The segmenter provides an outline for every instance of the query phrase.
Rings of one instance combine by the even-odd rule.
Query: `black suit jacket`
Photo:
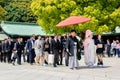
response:
[[[71,35],[67,40],[66,45],[66,49],[68,49],[72,57],[73,55],[74,57],[74,44],[75,46],[74,42],[78,43],[77,44],[77,52],[79,48],[80,50],[80,46],[78,41],[76,37],[74,38],[73,39]]]
[[[62,52],[63,48],[63,42],[61,38],[59,41],[59,48]]]
[[[58,40],[54,41],[56,40],[54,39],[51,40],[50,51],[54,52],[54,50],[59,50],[60,49],[60,45]]]
[[[12,51],[14,47],[14,42],[10,41],[12,42],[8,42],[8,47],[9,45],[8,49],[9,47],[9,51]]]
[[[16,49],[18,52],[22,52],[23,49],[24,51],[24,45],[21,41],[21,43],[17,42],[16,45]]]
[[[3,43],[2,46],[2,52],[4,53],[9,51],[9,45],[6,41],[6,43]]]

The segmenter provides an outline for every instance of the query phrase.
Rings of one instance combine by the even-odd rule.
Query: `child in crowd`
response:
[[[18,51],[14,50],[12,52],[11,60],[13,65],[15,65],[15,63],[17,56],[17,52]]]

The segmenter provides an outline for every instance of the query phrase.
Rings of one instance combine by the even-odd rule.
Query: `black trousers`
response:
[[[7,60],[9,64],[11,61],[12,50],[11,52],[10,50],[7,54]]]
[[[116,56],[116,49],[115,48],[113,49],[115,53],[114,52],[114,56]]]
[[[58,64],[59,58],[59,50],[53,50],[54,58],[53,66],[56,66]]]
[[[0,56],[0,60],[2,63],[3,59],[3,53],[1,51]]]
[[[112,56],[110,54],[110,50],[107,51],[108,57]]]
[[[29,57],[29,53],[27,53],[27,62],[29,63],[30,62]]]
[[[63,55],[61,51],[59,54],[60,64],[62,64],[63,59]]]
[[[35,52],[33,48],[29,53],[29,63],[34,63],[35,62],[34,57],[35,59]]]
[[[21,56],[22,52],[20,51],[18,51],[17,54],[17,64],[21,65]]]
[[[7,52],[4,52],[3,55],[3,60],[6,64],[7,56]]]

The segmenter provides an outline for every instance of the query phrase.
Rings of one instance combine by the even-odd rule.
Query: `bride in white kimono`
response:
[[[93,39],[92,38],[93,36],[91,30],[87,30],[85,35],[85,39],[83,43],[84,47],[84,52],[85,64],[89,67],[93,67],[95,63],[96,59],[96,47]]]

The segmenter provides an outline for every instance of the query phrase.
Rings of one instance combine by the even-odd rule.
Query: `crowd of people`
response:
[[[77,34],[75,30],[72,30],[70,34],[69,35],[67,34],[62,38],[63,37],[59,34],[54,35],[54,37],[53,38],[49,36],[44,37],[44,38],[40,35],[37,36],[33,35],[26,41],[26,43],[22,40],[24,39],[20,37],[15,41],[9,38],[1,41],[0,46],[0,61],[6,63],[12,63],[14,66],[16,62],[16,60],[18,65],[21,65],[22,57],[23,59],[23,61],[29,63],[30,65],[34,65],[34,63],[37,65],[48,65],[51,59],[51,61],[53,65],[53,67],[57,67],[59,65],[63,65],[63,57],[65,57],[65,66],[69,66],[70,69],[75,69],[79,68],[78,54],[79,55],[81,55],[81,46],[79,40],[76,38]],[[108,39],[106,46],[103,40],[102,41],[101,35],[98,35],[97,40],[94,40],[93,37],[91,30],[87,30],[85,35],[85,39],[83,40],[84,52],[85,63],[89,68],[93,67],[96,61],[96,57],[97,55],[98,59],[97,65],[99,66],[102,65],[103,67],[103,61],[102,57],[104,56],[105,52],[105,50],[108,55],[108,57],[116,56],[117,53],[119,58],[120,56],[120,45],[119,40],[113,40],[112,44]],[[52,56],[50,58],[50,55],[54,55]]]
[[[66,41],[68,37],[68,35],[65,35],[63,39],[62,39],[60,34],[57,34],[53,37],[49,36],[43,37],[40,35],[35,36],[34,34],[26,41],[24,41],[23,38],[20,37],[13,41],[13,40],[9,38],[7,39],[2,40],[0,44],[0,61],[6,63],[13,63],[11,64],[15,65],[16,61],[18,65],[21,65],[21,61],[23,61],[29,63],[31,65],[33,65],[35,63],[38,65],[46,65],[50,64],[48,62],[48,58],[50,54],[53,55],[54,60],[50,62],[52,63],[54,67],[57,67],[57,65],[63,65],[63,55],[64,57],[63,53],[65,53],[66,49],[65,50],[66,45]],[[67,57],[66,60],[66,66],[68,66],[68,56],[65,57]],[[50,60],[52,60],[51,58]],[[21,60],[22,59],[24,60]]]
[[[111,44],[110,40],[107,40],[106,48],[106,52],[109,58],[110,57],[115,57],[117,54],[119,58],[120,56],[120,43],[118,39],[117,40],[113,40]]]

